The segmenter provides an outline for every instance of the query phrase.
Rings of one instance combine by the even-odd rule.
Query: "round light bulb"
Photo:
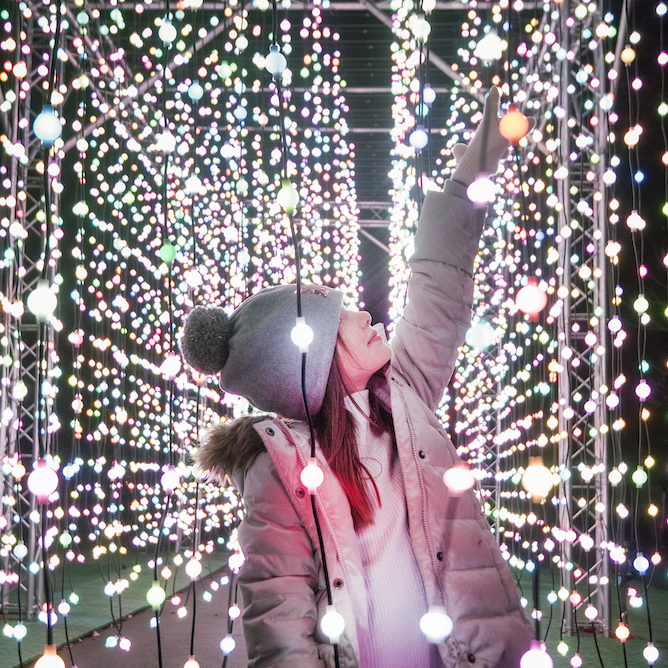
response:
[[[469,346],[481,349],[487,348],[495,342],[497,337],[497,332],[488,322],[483,322],[471,326],[467,331],[465,335],[465,341]]]
[[[584,614],[586,618],[590,621],[594,621],[598,615],[598,611],[596,607],[592,605],[588,605],[585,609]]]
[[[493,181],[486,176],[481,176],[472,182],[467,188],[467,196],[472,202],[481,204],[492,202],[495,196],[496,187]]]
[[[292,213],[299,201],[299,194],[297,190],[288,180],[282,182],[282,186],[277,194],[277,200],[281,207],[288,213]]]
[[[574,654],[570,661],[572,668],[579,668],[581,667],[583,662],[582,659],[578,653],[577,653],[575,654]]]
[[[529,650],[523,654],[520,660],[520,668],[553,668],[553,663],[552,659],[546,650],[544,643],[533,641]]]
[[[146,595],[147,601],[152,608],[157,609],[163,604],[166,598],[166,593],[162,586],[158,582],[154,582],[151,587],[148,591]]]
[[[265,69],[277,79],[287,67],[287,58],[281,53],[277,44],[272,44],[269,49],[269,53],[265,58]]]
[[[177,37],[178,33],[176,28],[169,19],[164,19],[158,31],[158,35],[164,44],[168,45],[172,44]]]
[[[27,632],[27,628],[23,622],[19,622],[13,627],[13,631],[12,635],[15,640],[20,641],[26,636]]]
[[[639,488],[643,486],[647,482],[648,478],[648,474],[642,466],[638,466],[632,475],[632,479],[635,485]]]
[[[204,89],[198,81],[195,81],[189,86],[188,93],[189,96],[192,101],[199,101],[203,97],[204,93]]]
[[[634,560],[633,563],[634,568],[642,575],[644,575],[650,567],[650,561],[642,553],[638,553],[638,554]]]
[[[523,113],[517,110],[515,106],[511,105],[508,112],[499,122],[499,131],[501,135],[511,143],[516,144],[526,135],[530,127],[529,121]]]
[[[620,621],[615,631],[615,635],[621,642],[625,642],[630,636],[630,631],[628,627]]]
[[[32,471],[28,477],[28,487],[31,492],[42,500],[47,500],[49,496],[55,492],[58,486],[58,476],[55,470],[49,466],[45,460],[38,460],[36,468]]]
[[[38,321],[46,321],[53,313],[57,306],[57,297],[51,289],[48,280],[40,279],[37,284],[37,286],[28,296],[26,304],[29,310],[34,314]]]
[[[196,175],[191,175],[185,182],[185,187],[186,191],[190,194],[199,194],[202,190],[202,182],[200,178]]]
[[[22,401],[27,396],[28,390],[27,386],[23,380],[19,380],[14,386],[12,392],[12,398],[18,401]]]
[[[474,486],[475,482],[475,478],[469,467],[463,463],[457,463],[444,472],[443,477],[444,483],[452,496],[459,496]]]
[[[300,475],[300,479],[303,485],[306,486],[310,494],[314,494],[318,488],[322,483],[324,479],[324,473],[318,464],[316,458],[310,457],[307,466],[302,471]]]
[[[342,615],[336,611],[333,605],[326,605],[326,611],[320,622],[320,627],[324,635],[329,639],[332,644],[337,644],[345,628],[345,621]]]
[[[424,16],[412,15],[409,20],[409,27],[416,39],[420,42],[425,43],[430,35],[431,29],[431,25]]]
[[[416,151],[420,151],[426,147],[428,143],[429,138],[427,133],[425,129],[422,125],[418,125],[411,133],[409,136],[409,143]]]
[[[648,642],[647,646],[643,649],[643,656],[649,665],[653,665],[657,661],[659,657],[659,652],[652,642]],[[37,666],[34,667],[37,668]]]
[[[495,31],[490,31],[478,42],[474,50],[474,56],[485,62],[490,62],[502,59],[504,42]]]
[[[35,119],[33,126],[33,130],[35,134],[44,144],[49,146],[62,135],[62,125],[58,116],[50,105],[45,105],[42,111]]]
[[[642,379],[635,388],[635,392],[639,399],[642,401],[646,400],[651,394],[651,389],[649,385],[645,379]]]
[[[220,643],[220,648],[223,653],[227,656],[234,650],[236,646],[236,642],[232,636],[228,634],[228,635],[223,638]]]
[[[171,493],[179,486],[180,482],[180,475],[173,466],[167,466],[161,478],[161,484],[163,488],[166,492]]]
[[[65,668],[65,663],[62,658],[58,656],[56,645],[46,645],[42,657],[35,663],[34,668]]]
[[[191,580],[195,580],[199,577],[202,572],[203,568],[201,562],[195,558],[189,560],[185,567],[186,573]]]
[[[308,345],[313,341],[314,335],[312,328],[306,324],[304,317],[297,317],[295,326],[291,332],[291,338],[293,343],[298,346],[301,353],[308,352]]]
[[[523,488],[533,496],[535,501],[545,499],[549,493],[553,485],[552,474],[548,468],[544,466],[543,461],[541,456],[529,457],[529,464],[524,473],[521,480]]]
[[[423,101],[427,106],[431,106],[435,102],[436,98],[436,92],[430,84],[425,84],[423,91]]]
[[[183,668],[200,668],[200,664],[196,660],[194,656],[190,656],[186,662]]]
[[[428,612],[423,615],[420,620],[420,629],[430,643],[440,643],[444,641],[447,636],[449,636],[453,628],[453,623],[443,607],[431,605]]]
[[[515,301],[518,309],[532,318],[536,318],[538,314],[544,309],[548,301],[546,293],[538,287],[536,277],[530,277],[526,286],[525,286],[518,291]]]

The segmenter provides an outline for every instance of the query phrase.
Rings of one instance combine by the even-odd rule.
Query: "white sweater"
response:
[[[434,668],[443,666],[435,646],[429,644],[419,627],[420,618],[427,610],[426,596],[409,537],[404,486],[399,460],[389,434],[375,436],[370,429],[368,389],[346,397],[346,407],[356,420],[359,455],[372,476],[379,491],[381,502],[379,506],[371,483],[369,487],[375,510],[374,523],[357,531],[357,538],[362,558],[367,596],[369,629],[358,629],[360,648],[360,668]]]

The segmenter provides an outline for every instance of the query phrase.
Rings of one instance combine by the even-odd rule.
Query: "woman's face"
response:
[[[372,375],[388,363],[391,357],[391,348],[385,341],[371,326],[371,316],[366,312],[350,311],[342,308],[338,334],[337,353],[345,383],[351,393],[365,389]]]

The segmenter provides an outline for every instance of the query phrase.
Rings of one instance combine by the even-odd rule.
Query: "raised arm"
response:
[[[392,343],[394,367],[419,394],[429,406],[435,409],[452,374],[465,333],[470,323],[473,288],[473,267],[486,214],[486,208],[476,207],[467,197],[466,188],[480,174],[493,174],[509,145],[499,132],[498,125],[499,91],[494,87],[489,94],[481,123],[468,148],[457,145],[455,153],[459,162],[451,180],[447,181],[443,192],[429,192],[425,198],[415,239],[415,251],[409,261],[411,276],[408,283],[407,303],[402,317],[398,323]]]

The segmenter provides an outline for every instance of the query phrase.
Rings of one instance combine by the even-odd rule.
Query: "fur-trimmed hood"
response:
[[[268,415],[256,415],[218,423],[211,426],[196,456],[197,465],[205,471],[207,478],[220,484],[226,484],[230,482],[241,491],[240,487],[243,483],[244,473],[258,455],[267,449],[254,428],[255,424],[267,419]]]

